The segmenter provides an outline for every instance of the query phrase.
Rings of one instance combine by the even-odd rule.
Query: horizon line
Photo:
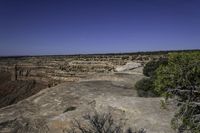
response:
[[[87,56],[92,55],[119,55],[134,54],[144,53],[148,54],[152,53],[155,54],[161,52],[165,53],[174,52],[180,52],[195,51],[200,51],[200,49],[178,49],[176,50],[154,50],[142,51],[124,52],[108,52],[102,53],[104,52],[100,53],[85,53],[69,54],[46,54],[30,55],[0,55],[0,58],[8,58],[23,57],[38,57],[53,56],[85,56],[89,55]]]

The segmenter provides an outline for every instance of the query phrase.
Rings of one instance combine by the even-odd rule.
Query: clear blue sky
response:
[[[58,54],[98,53],[147,51],[162,50],[193,49],[200,49],[200,0],[0,0],[0,55],[35,55]]]

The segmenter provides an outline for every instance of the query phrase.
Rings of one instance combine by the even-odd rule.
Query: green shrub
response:
[[[143,74],[148,77],[153,77],[151,76],[155,75],[155,72],[158,67],[162,64],[162,65],[166,65],[168,61],[167,60],[166,58],[161,58],[157,60],[153,60],[149,62],[145,65],[143,70]]]
[[[66,133],[146,133],[145,129],[134,130],[130,128],[130,127],[126,129],[125,127],[125,123],[120,120],[119,121],[115,121],[115,120],[111,114],[112,113],[99,113],[95,112],[94,114],[88,114],[82,117],[86,120],[84,121],[86,122],[82,121],[81,122],[75,119],[72,123],[70,128],[65,129],[63,132]]]
[[[143,97],[156,97],[160,95],[155,91],[153,82],[152,78],[144,78],[142,79],[135,84],[135,87],[137,91],[138,95],[138,96]]]
[[[166,58],[161,58],[157,60],[153,60],[147,63],[144,68],[143,70],[143,74],[149,78],[144,78],[136,83],[135,85],[136,91],[137,89],[138,96],[143,97],[156,97],[161,95],[156,91],[155,90],[154,81],[155,77],[155,73],[157,69],[158,69],[160,65],[167,65],[167,61],[168,62]]]
[[[172,120],[172,126],[180,132],[184,132],[185,131],[191,133],[199,133],[200,129],[200,74],[200,51],[196,51],[198,52],[190,52],[174,53],[170,53],[169,56],[168,61],[168,65],[161,65],[156,71],[156,73],[154,83],[156,91],[165,95],[167,100],[169,95],[174,97],[172,98],[176,98],[178,105],[178,109],[173,119]]]

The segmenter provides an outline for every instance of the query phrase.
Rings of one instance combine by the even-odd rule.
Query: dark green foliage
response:
[[[137,90],[138,96],[143,97],[155,97],[160,95],[155,91],[154,87],[155,89],[152,78],[144,78],[142,79],[141,80],[137,82],[135,86]]]
[[[75,109],[77,108],[72,106],[67,108],[62,112],[64,113],[70,111],[77,110]]]
[[[165,58],[161,58],[158,60],[153,60],[149,62],[145,65],[143,70],[143,74],[148,77],[153,77],[151,76],[155,75],[155,72],[157,68],[161,65],[166,65],[167,63],[167,59]]]
[[[156,89],[157,91],[162,93],[168,91],[165,89],[174,89],[178,87],[187,89],[186,88],[194,86],[199,86],[200,84],[200,52],[192,52],[190,53],[173,53],[169,54],[169,61],[168,65],[162,65],[157,69],[155,78],[156,77],[155,81]]]
[[[172,121],[172,126],[179,132],[188,131],[186,132],[193,133],[199,133],[200,131],[200,51],[196,51],[198,52],[177,53],[173,53],[169,54],[168,65],[162,65],[156,70],[156,74],[154,83],[156,91],[163,94],[168,98],[169,95],[172,96],[177,99],[177,101],[179,109],[176,113]]]
[[[89,114],[83,117],[86,120],[84,124],[77,120],[76,120],[72,123],[72,127],[69,129],[65,129],[67,130],[63,132],[72,133],[145,133],[147,132],[143,129],[141,129],[137,131],[135,131],[130,128],[129,128],[125,130],[123,129],[124,123],[123,125],[121,121],[117,122],[115,122],[111,114],[109,113],[105,113],[101,114],[96,112],[92,115],[89,115]]]
[[[154,97],[161,96],[159,95],[161,94],[156,91],[155,90],[154,82],[156,69],[162,64],[162,65],[166,65],[167,63],[167,59],[165,58],[161,58],[158,60],[153,60],[147,63],[144,68],[143,70],[143,74],[149,78],[144,78],[136,83],[135,86],[137,90],[138,96],[145,97]]]

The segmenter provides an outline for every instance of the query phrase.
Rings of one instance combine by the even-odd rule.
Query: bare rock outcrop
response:
[[[137,68],[142,67],[141,63],[135,62],[127,62],[125,65],[116,67],[115,71],[116,70],[118,72],[122,72],[132,70]]]
[[[64,129],[68,128],[72,120],[77,119],[81,119],[83,115],[91,112],[95,110],[102,112],[111,112],[116,119],[120,119],[121,118],[126,120],[126,125],[136,129],[145,128],[148,133],[174,133],[170,126],[170,121],[174,113],[173,109],[170,105],[166,111],[160,107],[160,102],[161,98],[144,98],[138,97],[136,91],[133,86],[135,84],[131,81],[135,82],[144,76],[136,74],[118,73],[115,74],[108,74],[104,75],[104,79],[100,76],[93,79],[93,77],[81,81],[63,83],[54,87],[45,89],[41,91],[37,94],[16,104],[0,109],[0,132],[11,132],[11,133],[15,131],[19,133],[27,132],[38,133],[48,132],[49,133],[62,133]],[[16,129],[16,125],[20,125],[20,129]],[[105,78],[107,77],[114,77],[112,78]]]
[[[139,55],[135,54],[131,55],[127,54],[118,54],[112,55],[107,55],[86,55],[64,56],[48,56],[26,57],[0,57],[0,103],[0,108],[9,105],[16,103],[19,101],[24,99],[35,94],[42,89],[55,86],[61,83],[70,81],[70,82],[83,80],[87,80],[88,77],[93,77],[94,79],[96,75],[104,75],[107,73],[112,73],[116,68],[121,66],[126,68],[128,73],[133,71],[127,69],[132,69],[136,67],[136,65],[140,65],[144,63],[150,59],[154,57],[160,57],[158,56],[146,56],[149,57],[145,59],[146,55]],[[11,74],[8,80],[3,80],[7,78],[1,78],[4,73],[8,73]],[[142,67],[137,68],[140,72]],[[107,78],[109,77],[101,76],[103,78]],[[123,70],[119,72],[124,72]],[[139,59],[136,57],[140,57]]]
[[[66,81],[76,81],[84,78],[90,75],[94,75],[97,73],[107,73],[115,71],[115,70],[120,71],[137,67],[139,63],[143,64],[148,61],[152,59],[161,57],[163,55],[157,54],[148,55],[142,54],[143,55],[137,54],[110,54],[105,55],[85,55],[63,56],[49,56],[27,57],[22,57],[4,58],[0,58],[0,71],[4,71],[12,73],[12,80],[35,80],[45,82],[50,86],[53,86],[59,83]]]

